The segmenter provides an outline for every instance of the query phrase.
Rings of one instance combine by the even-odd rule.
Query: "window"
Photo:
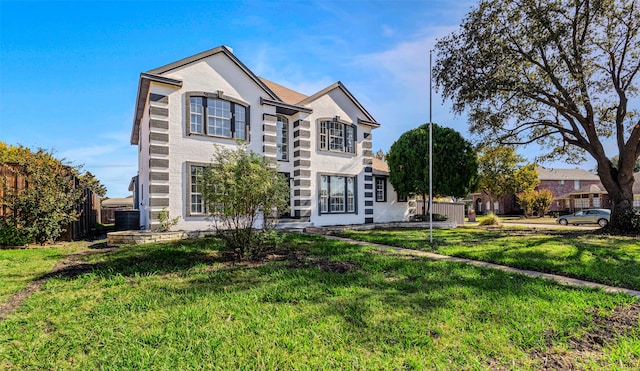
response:
[[[320,121],[319,134],[320,149],[338,152],[355,153],[355,143],[356,135],[355,126],[329,120]]]
[[[639,208],[640,210],[640,195],[636,194],[635,196],[634,194],[633,207],[634,208]]]
[[[201,188],[199,184],[199,180],[201,177],[204,170],[204,166],[190,165],[190,189],[189,187],[190,195],[190,215],[199,214],[206,214],[206,209],[204,205],[204,201],[202,197]]]
[[[574,190],[579,190],[580,188],[580,180],[574,180]]]
[[[589,194],[584,194],[584,195],[578,196],[574,199],[574,208],[577,209],[583,209],[591,207],[590,206]]]
[[[356,213],[356,195],[355,177],[335,176],[322,175],[320,179],[320,190],[319,195],[320,213]]]
[[[600,199],[599,194],[593,194],[593,207],[596,208],[600,208]]]
[[[386,202],[386,178],[382,177],[376,177],[375,180],[375,189],[376,201],[379,202]]]
[[[288,142],[289,122],[287,118],[278,114],[277,119],[277,160],[288,161]]]
[[[395,193],[397,194],[397,201],[400,202],[407,202],[407,196],[404,196],[399,193]]]
[[[206,96],[189,96],[188,102],[189,122],[188,128],[190,134],[199,134],[244,140],[248,140],[248,107],[228,100],[217,98],[218,94],[211,94],[205,93]]]
[[[202,97],[190,97],[190,111],[191,133],[203,133],[203,114],[204,110],[203,99]]]

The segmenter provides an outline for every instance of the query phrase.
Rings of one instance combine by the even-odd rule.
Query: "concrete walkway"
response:
[[[551,280],[563,285],[579,287],[598,288],[610,293],[624,293],[631,296],[640,297],[640,291],[610,286],[558,275],[538,272],[529,270],[524,270],[506,266],[485,262],[463,258],[453,257],[424,251],[414,250],[368,242],[354,240],[346,238],[328,235],[322,235],[328,239],[338,240],[358,245],[374,247],[382,251],[387,251],[392,250],[398,254],[423,257],[434,260],[439,260],[463,263],[479,267],[494,269],[523,275]]]

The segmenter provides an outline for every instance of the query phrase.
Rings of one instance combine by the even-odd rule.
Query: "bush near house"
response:
[[[284,177],[278,173],[277,168],[260,155],[248,150],[244,144],[233,151],[216,145],[212,163],[205,168],[201,176],[202,194],[209,213],[214,221],[214,226],[228,248],[234,251],[237,259],[253,258],[259,256],[264,246],[274,242],[271,231],[277,216],[282,214],[288,206],[289,188]],[[260,229],[255,227],[261,222]]]
[[[3,175],[0,179],[0,198],[2,205],[0,213],[6,228],[3,228],[1,244],[22,244],[30,242],[36,242],[42,244],[53,241],[63,233],[66,226],[77,219],[76,207],[82,198],[82,188],[80,184],[78,167],[70,166],[55,158],[51,152],[43,149],[34,151],[22,146],[11,146],[0,142],[0,167]]]

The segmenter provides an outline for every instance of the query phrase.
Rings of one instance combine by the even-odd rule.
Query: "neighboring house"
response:
[[[257,76],[242,63],[229,47],[221,46],[140,74],[131,141],[139,150],[138,174],[131,180],[142,229],[150,229],[158,224],[158,214],[165,206],[172,217],[180,217],[176,229],[203,230],[212,228],[197,183],[198,173],[211,159],[215,144],[231,148],[237,146],[236,140],[246,141],[249,150],[259,153],[278,164],[279,171],[289,178],[291,207],[289,217],[282,220],[300,226],[313,225],[318,226],[369,223],[407,217],[404,210],[389,211],[387,207],[407,208],[407,204],[398,200],[388,185],[380,201],[376,201],[376,178],[373,167],[372,131],[380,125],[347,89],[342,83],[337,82],[311,96],[307,96]]]
[[[558,211],[562,213],[572,213],[576,211],[589,208],[602,208],[611,209],[611,199],[608,194],[603,185],[599,181],[595,184],[590,184],[579,189],[580,190],[571,191],[558,197]],[[634,196],[633,207],[640,210],[640,171],[634,174],[634,182],[632,190]]]
[[[546,189],[551,191],[554,196],[554,200],[551,205],[549,211],[552,212],[573,212],[578,204],[578,209],[593,207],[607,207],[607,201],[600,197],[601,191],[603,189],[598,176],[585,170],[579,169],[556,169],[537,166],[536,168],[540,182],[535,189],[540,190]],[[473,193],[474,207],[477,214],[483,214],[489,211],[497,210],[497,214],[517,214],[521,213],[515,194],[506,195],[500,200],[493,200],[495,205],[491,205],[489,195],[485,192]],[[572,199],[589,199],[589,206],[584,207],[581,205],[587,205],[586,201],[571,202]],[[599,190],[591,187],[598,186]]]

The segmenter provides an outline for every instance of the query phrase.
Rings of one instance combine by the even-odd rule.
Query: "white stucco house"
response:
[[[281,219],[281,223],[295,223],[298,227],[369,223],[408,220],[411,216],[409,203],[396,194],[387,180],[388,169],[378,163],[375,170],[372,149],[372,131],[380,125],[340,81],[310,96],[302,94],[257,76],[235,56],[231,48],[221,46],[140,74],[130,143],[139,148],[138,173],[132,180],[135,202],[140,212],[141,229],[152,229],[158,224],[158,212],[166,207],[172,217],[180,217],[176,229],[191,230],[211,229],[196,181],[199,169],[211,160],[215,144],[232,147],[237,146],[236,140],[246,141],[249,150],[262,154],[277,163],[279,171],[290,179],[291,193],[291,214]]]

